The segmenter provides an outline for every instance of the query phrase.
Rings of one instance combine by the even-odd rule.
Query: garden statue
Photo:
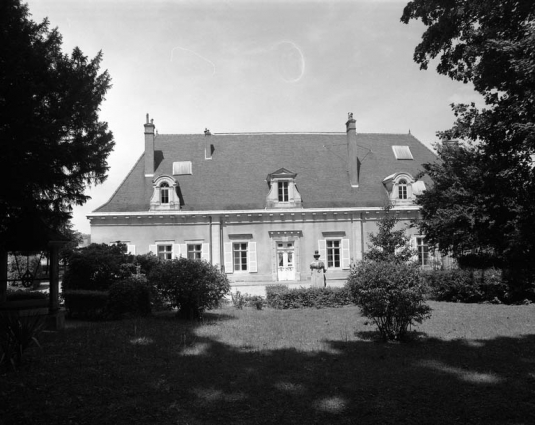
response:
[[[316,249],[314,256],[314,261],[310,263],[311,275],[311,287],[322,288],[326,286],[326,278],[325,274],[326,272],[326,268],[324,262],[319,260],[320,256]]]

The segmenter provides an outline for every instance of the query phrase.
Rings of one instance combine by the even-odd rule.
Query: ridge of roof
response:
[[[283,135],[287,134],[294,135],[309,135],[313,134],[330,135],[345,135],[346,132],[327,131],[309,132],[303,131],[305,132],[235,132],[213,133],[209,136],[220,135]],[[188,136],[209,137],[202,133],[159,133],[155,135],[155,138],[161,137],[176,136]],[[394,133],[382,132],[378,133],[368,132],[357,132],[357,134],[366,135],[372,135],[379,136],[383,135],[394,136],[411,136],[417,140],[411,133]]]

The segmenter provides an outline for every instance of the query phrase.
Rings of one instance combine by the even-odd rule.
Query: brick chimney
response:
[[[145,144],[145,177],[154,177],[154,135],[155,127],[153,123],[153,119],[149,120],[149,115],[147,112],[146,119],[146,123],[144,124]]]
[[[353,117],[353,113],[348,113],[348,120],[346,123],[347,145],[348,151],[348,170],[350,183],[352,187],[358,187],[359,185],[358,175],[357,156],[357,146],[356,125],[356,121]]]

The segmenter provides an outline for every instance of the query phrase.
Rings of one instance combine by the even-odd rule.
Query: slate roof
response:
[[[358,207],[383,207],[387,199],[387,193],[382,183],[384,178],[396,172],[407,172],[416,177],[423,162],[433,162],[437,157],[411,134],[357,134],[359,169],[359,188],[352,188],[349,182],[346,133],[260,133],[256,134],[172,135],[155,135],[155,168],[154,179],[163,174],[172,175],[173,161],[192,161],[192,175],[176,176],[184,202],[183,211],[264,209],[268,192],[267,175],[283,168],[298,174],[295,180],[305,208]],[[142,155],[120,186],[107,203],[94,212],[133,212],[149,210],[149,201],[153,192],[153,178],[144,178],[144,155]],[[392,145],[409,146],[415,160],[396,160]],[[212,160],[205,160],[205,137],[210,137],[210,142],[214,147]]]

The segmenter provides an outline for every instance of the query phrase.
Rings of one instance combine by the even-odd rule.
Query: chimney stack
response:
[[[356,121],[353,117],[353,113],[348,113],[348,120],[346,123],[347,145],[348,151],[348,170],[350,183],[352,187],[358,187],[359,185],[358,175],[357,154],[357,146],[356,125]]]
[[[205,159],[212,159],[212,149],[213,145],[209,142],[211,142],[211,138],[208,136],[211,136],[211,133],[209,129],[207,128],[206,127],[204,132],[205,136]]]
[[[146,123],[144,124],[145,144],[145,177],[154,177],[154,151],[155,127],[153,123],[153,119],[149,120],[149,115],[147,112],[146,119]]]

